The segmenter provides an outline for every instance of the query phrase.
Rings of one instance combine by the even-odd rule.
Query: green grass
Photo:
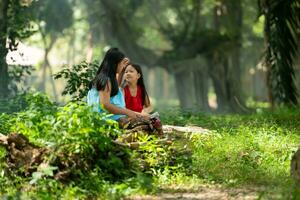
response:
[[[256,188],[262,199],[297,199],[300,194],[290,177],[289,168],[291,157],[298,147],[300,140],[300,109],[279,109],[272,112],[263,110],[258,113],[249,115],[222,115],[198,113],[194,114],[174,109],[160,113],[163,124],[188,125],[196,125],[210,130],[210,134],[183,134],[170,146],[156,145],[156,137],[141,138],[149,144],[137,151],[121,151],[123,157],[118,157],[120,151],[111,146],[109,141],[122,132],[112,124],[103,124],[100,117],[93,114],[84,105],[70,104],[60,107],[49,102],[45,97],[32,95],[26,104],[28,107],[14,113],[0,115],[0,131],[5,134],[14,131],[19,132],[29,137],[30,141],[40,146],[55,145],[59,151],[74,155],[82,156],[82,160],[89,159],[95,154],[99,154],[99,159],[95,160],[96,164],[85,170],[76,171],[77,176],[68,183],[62,183],[55,180],[50,176],[44,176],[33,183],[34,177],[23,177],[16,174],[7,175],[5,160],[6,150],[0,147],[0,194],[3,198],[42,199],[74,199],[86,199],[94,197],[100,199],[118,199],[131,194],[149,194],[167,190],[171,187],[176,188],[187,188],[191,191],[201,185],[220,185],[224,187],[235,188],[245,187],[250,188]],[[97,143],[100,152],[96,151],[90,143]]]
[[[274,112],[266,111],[262,113],[249,115],[213,115],[201,114],[195,115],[188,113],[180,113],[179,111],[167,112],[161,115],[165,123],[177,125],[197,125],[211,130],[211,134],[198,135],[194,136],[191,141],[193,150],[191,167],[187,170],[183,171],[187,176],[196,177],[204,182],[215,184],[220,184],[227,187],[256,187],[263,188],[261,192],[267,197],[270,193],[274,194],[272,187],[276,188],[276,195],[271,197],[281,199],[288,189],[290,195],[294,189],[294,185],[290,175],[290,161],[293,154],[299,146],[300,138],[300,109],[280,109]]]

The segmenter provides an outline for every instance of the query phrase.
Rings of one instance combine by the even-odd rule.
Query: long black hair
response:
[[[90,90],[93,86],[94,87],[99,91],[103,91],[107,84],[109,80],[111,84],[111,92],[110,97],[115,96],[118,92],[118,82],[116,78],[116,76],[118,65],[125,57],[125,55],[117,48],[110,48],[106,53],[101,64],[100,65],[97,71],[96,75],[89,85]]]
[[[140,77],[137,82],[137,85],[141,87],[142,97],[142,105],[146,106],[146,107],[150,106],[150,99],[146,90],[146,88],[144,82],[142,70],[140,66],[141,65],[136,64],[132,64],[132,63],[128,65],[125,67],[128,67],[130,65],[140,74]]]

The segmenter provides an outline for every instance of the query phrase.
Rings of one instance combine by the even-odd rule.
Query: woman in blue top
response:
[[[148,117],[148,114],[144,114],[132,111],[125,108],[125,104],[124,97],[120,89],[118,84],[117,77],[122,71],[127,64],[129,64],[129,59],[125,57],[125,55],[116,48],[112,48],[107,51],[94,79],[90,82],[88,95],[87,100],[88,105],[93,106],[93,110],[101,113],[105,110],[109,113],[114,114],[109,118],[116,120],[120,119],[122,117],[127,116],[131,118],[142,117]]]

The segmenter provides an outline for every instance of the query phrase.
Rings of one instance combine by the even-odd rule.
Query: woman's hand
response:
[[[140,113],[137,113],[136,111],[136,116],[139,117],[146,119],[150,119],[150,114],[144,112]]]

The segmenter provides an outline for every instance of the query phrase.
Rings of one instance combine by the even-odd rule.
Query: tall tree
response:
[[[8,52],[8,48],[7,50],[6,45],[8,26],[8,12],[9,0],[5,0],[0,2],[0,10],[1,8],[0,15],[0,97],[5,97],[8,93],[8,66],[6,62],[6,56]]]
[[[240,54],[240,50],[242,42],[242,26],[243,20],[242,9],[242,5],[240,0],[218,0],[215,2],[219,2],[215,5],[214,12],[214,24],[216,31],[222,35],[226,35],[225,43],[219,48],[214,49],[211,56],[208,61],[214,69],[210,74],[212,78],[217,97],[218,109],[223,110],[238,112],[244,111],[245,106],[243,97],[241,93],[241,75]]]
[[[31,4],[31,1],[11,0],[2,0],[0,3],[0,98],[6,97],[9,93],[9,81],[8,66],[6,61],[6,57],[9,50],[13,51],[17,49],[18,43],[17,41],[23,38],[27,37],[33,33],[31,26],[30,28],[30,23],[31,15],[28,8]]]
[[[166,66],[170,73],[174,74],[176,88],[180,103],[180,106],[184,109],[194,109],[198,106],[197,110],[208,110],[208,83],[207,64],[197,59],[207,50],[209,39],[205,36],[209,37],[206,31],[203,27],[203,22],[201,14],[201,9],[202,1],[161,1],[153,0],[148,2],[149,11],[156,23],[156,27],[171,44],[172,48],[164,52],[158,62],[161,66]]]
[[[272,106],[281,104],[288,105],[297,105],[297,94],[294,82],[294,58],[298,50],[298,46],[300,23],[300,5],[299,0],[259,0],[260,11],[265,17],[265,40],[266,46],[265,63],[267,67],[267,82],[269,90],[269,98]]]
[[[38,26],[39,33],[41,34],[43,44],[45,53],[44,56],[44,61],[42,67],[42,75],[41,90],[45,91],[46,70],[49,69],[50,75],[50,80],[52,85],[54,97],[56,100],[56,88],[52,76],[52,68],[49,61],[48,57],[50,52],[57,40],[64,32],[68,28],[72,25],[73,21],[73,12],[72,7],[69,0],[42,0],[44,1],[39,1],[31,7],[34,14],[35,12],[35,19]]]

